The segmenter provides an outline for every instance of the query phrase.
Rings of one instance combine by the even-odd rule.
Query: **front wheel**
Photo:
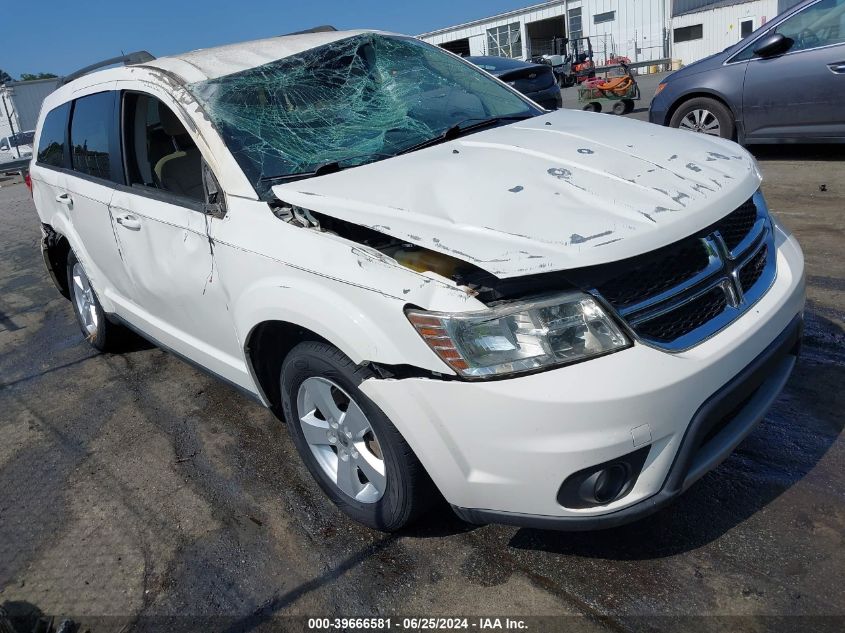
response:
[[[710,98],[703,97],[692,99],[682,104],[675,112],[670,121],[670,126],[679,129],[730,139],[734,137],[735,123],[731,111],[722,103]]]
[[[280,377],[284,416],[294,442],[306,466],[328,497],[344,512],[357,521],[377,530],[394,531],[409,523],[427,509],[435,497],[433,484],[416,456],[386,415],[358,388],[362,381],[375,376],[367,367],[358,367],[340,351],[327,343],[306,341],[296,346],[285,359]]]

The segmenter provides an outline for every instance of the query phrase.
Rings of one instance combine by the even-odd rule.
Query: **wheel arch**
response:
[[[704,89],[700,89],[695,91],[683,94],[674,101],[667,110],[665,118],[665,125],[669,126],[677,110],[690,100],[698,98],[708,98],[719,102],[727,108],[731,113],[734,119],[735,127],[735,136],[741,128],[741,119],[738,112],[722,94]]]
[[[286,357],[295,346],[304,341],[318,341],[331,344],[328,340],[311,330],[295,323],[281,320],[266,320],[254,325],[245,339],[244,348],[245,357],[248,369],[266,402],[274,413],[281,417],[282,411],[279,378],[282,366]]]
[[[42,224],[42,230],[43,236],[41,242],[42,255],[49,274],[60,293],[65,299],[70,299],[70,290],[66,270],[68,257],[71,250],[70,242],[63,234],[57,231],[49,224]]]

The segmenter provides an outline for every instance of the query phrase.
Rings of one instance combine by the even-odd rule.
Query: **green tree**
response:
[[[11,81],[14,79],[8,73],[1,69],[0,70],[0,84]]]
[[[39,73],[35,74],[29,73],[21,73],[21,81],[29,81],[43,79],[52,78],[56,78],[57,75],[50,73]]]

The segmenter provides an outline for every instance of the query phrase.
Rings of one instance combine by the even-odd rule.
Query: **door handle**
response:
[[[141,229],[141,224],[139,220],[133,215],[129,214],[125,214],[121,215],[117,215],[115,219],[118,224],[125,228],[130,230],[137,231]]]
[[[60,203],[67,206],[71,206],[73,201],[71,196],[67,193],[61,193],[56,196],[55,200]]]
[[[829,69],[836,74],[845,74],[845,61],[839,62],[828,64]]]

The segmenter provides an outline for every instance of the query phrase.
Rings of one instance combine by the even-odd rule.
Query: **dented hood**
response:
[[[576,111],[561,111],[477,133],[419,151],[324,176],[273,186],[273,192],[282,201],[370,228],[420,246],[465,260],[501,278],[554,271],[610,262],[647,252],[678,240],[718,220],[747,200],[759,186],[760,176],[752,157],[736,144],[698,134],[683,132],[624,118]]]

